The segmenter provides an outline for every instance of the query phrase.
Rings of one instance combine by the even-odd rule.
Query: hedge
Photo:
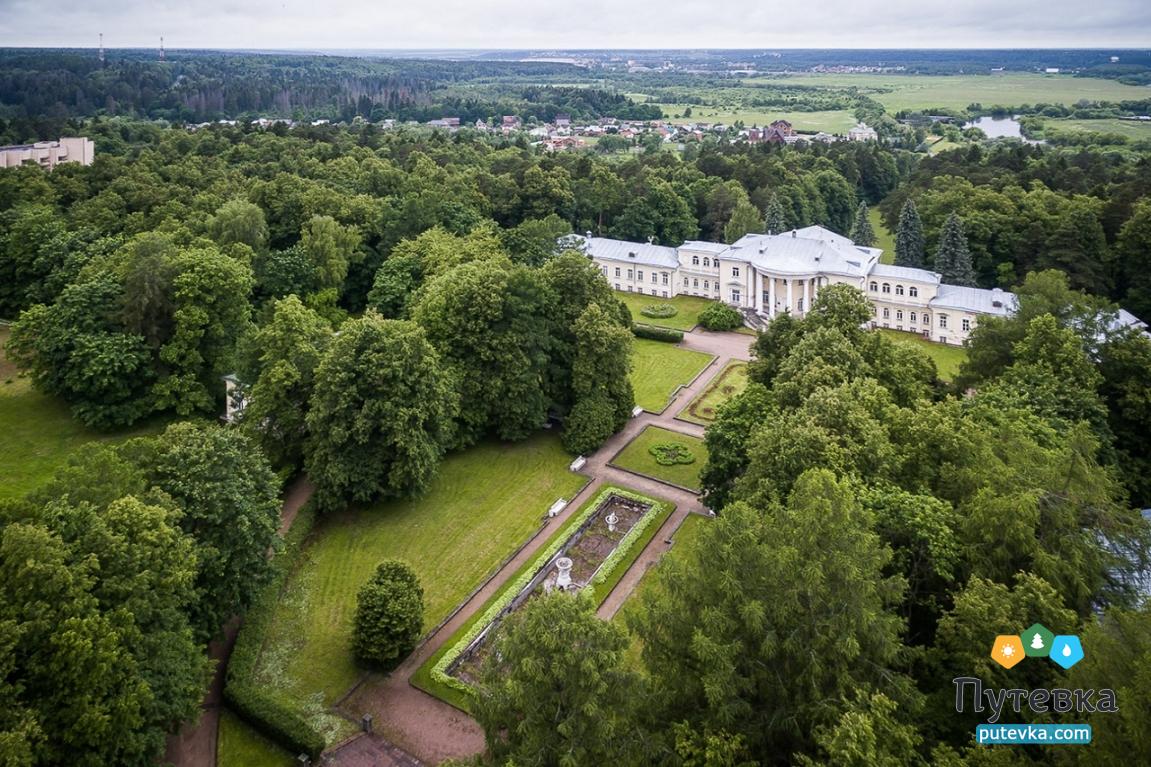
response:
[[[254,728],[293,754],[306,753],[313,760],[317,759],[326,746],[325,737],[294,708],[291,701],[280,692],[257,685],[253,680],[263,643],[288,577],[293,570],[303,544],[315,523],[315,508],[310,500],[299,513],[285,539],[284,547],[272,562],[272,575],[267,585],[260,591],[246,615],[228,664],[224,697],[236,714]]]
[[[601,593],[602,586],[610,580],[613,587],[620,579],[611,577],[618,564],[628,555],[629,550],[656,518],[665,518],[674,506],[669,504],[613,486],[607,486],[575,517],[564,526],[563,533],[554,537],[529,567],[521,570],[486,607],[480,618],[473,621],[460,636],[451,638],[452,645],[434,664],[430,673],[432,681],[456,691],[474,694],[472,686],[450,675],[447,670],[464,651],[512,602],[568,540],[595,512],[610,496],[614,495],[648,504],[652,507],[627,533],[608,557],[602,562],[589,586],[597,599],[601,601],[610,593],[610,588]]]
[[[677,308],[673,305],[669,303],[661,303],[643,306],[639,313],[645,317],[654,318],[669,318],[678,314]]]
[[[657,341],[672,343],[677,343],[683,340],[684,335],[683,331],[646,325],[637,323],[633,325],[632,333],[637,337]]]

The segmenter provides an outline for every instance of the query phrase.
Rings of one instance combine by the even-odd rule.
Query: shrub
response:
[[[637,337],[652,340],[671,343],[677,343],[683,340],[683,332],[678,330],[662,328],[648,325],[637,324],[633,326],[633,334]]]
[[[424,608],[422,588],[414,571],[406,563],[395,560],[385,560],[378,565],[374,575],[360,590],[357,597],[357,609],[354,622],[353,648],[357,659],[367,665],[386,670],[393,668],[414,648],[422,629]]]
[[[669,303],[657,303],[642,307],[640,311],[641,315],[651,318],[669,318],[675,316],[678,312],[677,308],[673,305]]]
[[[690,464],[695,462],[695,456],[687,445],[677,442],[669,442],[667,443],[656,443],[649,447],[649,452],[655,459],[658,464],[668,466],[679,464]]]
[[[324,737],[288,703],[279,701],[277,694],[245,684],[233,683],[226,685],[224,696],[232,710],[243,720],[294,755],[304,753],[314,760],[318,759],[325,746]]]
[[[743,324],[742,315],[732,307],[720,302],[712,302],[699,315],[699,323],[708,330],[717,331],[723,331],[734,330]]]

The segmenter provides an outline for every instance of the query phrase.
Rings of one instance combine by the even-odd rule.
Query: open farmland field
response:
[[[717,106],[659,103],[660,108],[672,124],[681,124],[699,122],[732,124],[740,119],[747,126],[763,126],[781,118],[791,122],[797,131],[842,134],[855,125],[856,121],[853,115],[845,110],[814,111],[810,112],[774,110],[761,107],[742,108],[733,106]],[[692,117],[683,117],[684,112],[690,106],[692,110]]]
[[[1110,119],[1087,120],[1083,119],[1045,119],[1044,128],[1067,132],[1087,133],[1091,132],[1121,135],[1133,141],[1146,140],[1151,140],[1151,122],[1139,122],[1127,120]]]
[[[744,85],[807,85],[831,88],[858,88],[884,105],[889,112],[935,108],[964,109],[972,103],[1009,106],[1040,103],[1074,104],[1080,100],[1107,101],[1135,100],[1151,97],[1151,88],[1127,85],[1111,80],[1054,75],[1014,73],[999,75],[971,75],[937,76],[885,74],[800,74],[768,78],[755,78],[744,81]]]

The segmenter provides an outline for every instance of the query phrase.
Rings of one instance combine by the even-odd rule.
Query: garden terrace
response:
[[[672,344],[637,338],[633,343],[631,382],[635,393],[635,403],[648,412],[659,413],[666,409],[672,396],[680,386],[688,386],[715,358],[706,353],[682,348]]]
[[[676,415],[677,419],[706,426],[715,421],[717,411],[721,405],[737,396],[745,390],[748,384],[747,363],[740,361],[732,361],[712,380],[708,387]]]
[[[708,454],[704,441],[694,436],[655,426],[648,425],[611,460],[609,465],[693,492],[698,492],[700,488],[700,472],[707,462]]]

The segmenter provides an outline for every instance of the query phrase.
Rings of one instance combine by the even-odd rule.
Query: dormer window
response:
[[[633,251],[629,251],[628,253],[628,257],[633,259],[636,258],[637,253]]]

